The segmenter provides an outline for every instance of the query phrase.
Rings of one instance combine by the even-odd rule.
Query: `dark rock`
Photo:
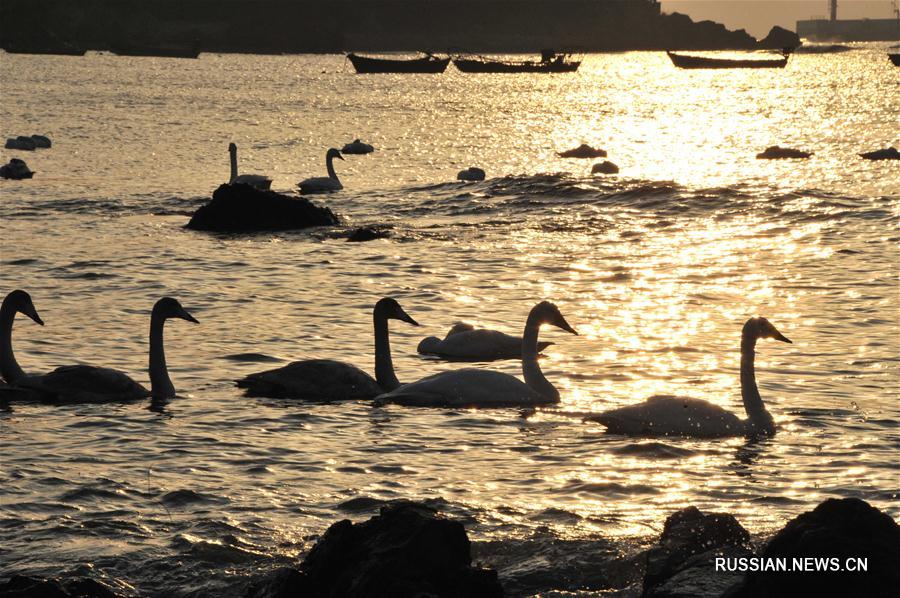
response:
[[[647,552],[647,564],[643,584],[643,596],[656,598],[664,596],[699,596],[693,593],[705,587],[712,593],[702,595],[718,595],[738,579],[728,577],[713,570],[716,556],[750,553],[748,548],[749,534],[730,514],[704,514],[695,507],[688,507],[671,515],[667,519],[658,544]]]
[[[603,174],[615,174],[619,172],[619,167],[615,164],[609,161],[603,161],[592,166],[591,173],[594,174],[600,173]]]
[[[246,594],[246,598],[281,598],[314,596],[311,592],[307,576],[295,569],[288,567],[277,570],[271,574],[261,583],[250,588]]]
[[[392,236],[389,230],[376,227],[359,227],[361,228],[354,229],[346,239],[349,242],[364,242],[384,238]]]
[[[896,160],[900,159],[900,151],[893,147],[889,147],[889,148],[877,150],[860,154],[861,157],[868,160]]]
[[[483,169],[476,167],[470,167],[470,168],[460,171],[457,176],[457,180],[468,181],[483,181],[487,175]]]
[[[608,153],[604,150],[599,148],[594,148],[586,144],[582,144],[575,148],[561,152],[558,152],[558,156],[564,158],[587,158],[606,157]]]
[[[0,167],[0,178],[12,179],[16,180],[29,179],[33,177],[34,172],[30,170],[25,162],[18,158],[11,158],[9,163]]]
[[[52,148],[52,143],[49,137],[42,135],[34,134],[30,136],[35,144],[36,148]]]
[[[788,49],[792,50],[797,47],[802,43],[798,34],[794,32],[775,25],[765,38],[759,41],[759,47],[763,49],[774,49],[783,50]]]
[[[55,579],[48,579],[19,575],[12,575],[6,583],[0,586],[0,597],[7,598],[121,598],[119,594],[103,583],[89,578],[79,578],[68,581],[64,585]]]
[[[37,146],[34,140],[30,137],[23,136],[19,136],[15,138],[8,138],[5,143],[5,149],[12,149],[28,151],[34,151]]]
[[[800,515],[791,521],[771,539],[761,553],[762,558],[786,558],[789,568],[795,558],[837,558],[842,567],[847,559],[866,558],[868,563],[866,572],[751,572],[746,575],[742,583],[727,594],[729,598],[784,598],[800,596],[839,597],[864,596],[868,598],[896,597],[900,585],[900,527],[891,517],[858,498],[828,499],[811,511]]]
[[[336,215],[327,207],[321,207],[304,198],[297,198],[269,191],[265,191],[243,184],[223,184],[214,192],[212,200],[194,213],[187,227],[196,230],[245,233],[249,232],[294,230],[317,226],[337,225],[339,221]]]
[[[743,29],[731,31],[721,24],[706,20],[695,23],[690,17],[684,14],[673,12],[659,15],[652,45],[660,49],[675,50],[707,50],[730,49],[755,49],[758,41]]]
[[[756,159],[805,159],[810,157],[813,153],[790,148],[784,148],[776,145],[768,147],[765,151],[757,154]]]
[[[345,519],[332,525],[311,550],[301,566],[301,574],[278,572],[273,581],[249,593],[252,598],[277,598],[291,596],[318,598],[365,598],[373,596],[386,596],[398,598],[431,596],[445,598],[492,598],[504,595],[495,571],[472,568],[470,546],[463,524],[437,516],[433,510],[416,503],[401,503],[381,508],[381,514],[356,525]]]

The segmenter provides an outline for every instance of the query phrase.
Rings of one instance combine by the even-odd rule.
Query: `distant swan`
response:
[[[250,375],[236,382],[238,386],[246,389],[245,395],[325,401],[370,399],[383,392],[392,390],[400,386],[393,369],[389,340],[388,319],[397,319],[418,327],[417,322],[404,311],[397,301],[391,298],[383,298],[376,303],[373,312],[375,343],[375,378],[353,365],[333,360],[318,359],[298,361],[283,367]]]
[[[248,185],[260,190],[266,191],[271,188],[272,179],[263,175],[249,174],[238,175],[237,154],[237,148],[235,143],[229,143],[230,165],[231,170],[229,184],[243,184]]]
[[[538,363],[538,335],[541,324],[550,324],[573,334],[578,334],[566,321],[555,305],[546,301],[538,304],[530,311],[524,329],[522,349],[522,369],[525,382],[509,374],[483,369],[469,368],[439,373],[400,387],[376,398],[378,402],[389,402],[417,406],[489,407],[516,406],[530,406],[555,403],[559,401],[559,393],[543,374]]]
[[[18,158],[11,158],[9,163],[0,167],[0,178],[19,180],[26,179],[31,179],[35,172],[30,170],[25,162]]]
[[[326,166],[329,177],[316,177],[306,179],[298,183],[301,194],[322,193],[336,191],[344,189],[337,176],[333,166],[333,158],[344,160],[339,150],[332,148],[327,151],[326,158]]]
[[[345,144],[341,150],[340,150],[342,154],[362,155],[374,152],[374,147],[370,144],[364,143],[359,139],[355,139],[353,142]]]
[[[44,400],[63,402],[98,402],[140,399],[149,396],[164,398],[175,396],[175,389],[168,375],[163,344],[163,330],[165,319],[178,318],[197,323],[196,319],[183,308],[178,301],[170,297],[163,298],[156,302],[151,313],[149,363],[151,386],[150,392],[125,374],[117,370],[86,365],[62,366],[45,375],[30,375],[24,374],[12,355],[11,340],[12,321],[16,311],[28,315],[40,323],[29,296],[23,291],[15,291],[6,297],[0,311],[0,347],[2,351],[0,362],[4,379],[12,385]]]
[[[504,359],[520,359],[523,354],[523,342],[522,337],[515,337],[498,331],[486,329],[475,329],[472,325],[460,322],[452,327],[443,340],[433,336],[427,337],[421,340],[416,350],[421,354],[427,354],[436,355],[448,360],[473,361],[490,361]],[[537,348],[538,352],[542,351],[553,343],[540,341]]]
[[[771,338],[788,343],[793,342],[783,335],[765,318],[750,318],[742,329],[740,382],[743,403],[749,419],[743,420],[720,407],[703,400],[670,396],[654,396],[642,403],[609,411],[585,419],[599,422],[605,426],[608,432],[636,436],[684,436],[708,438],[761,435],[773,436],[776,432],[773,419],[766,409],[759,393],[755,377],[754,365],[756,341],[760,338]]]

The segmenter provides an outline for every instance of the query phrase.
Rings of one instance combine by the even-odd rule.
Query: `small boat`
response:
[[[717,68],[721,69],[736,68],[784,68],[788,60],[787,53],[783,58],[774,60],[744,59],[730,59],[692,56],[676,54],[667,51],[667,54],[676,67],[686,69],[712,69]]]
[[[890,60],[893,64],[895,66],[900,66],[900,53],[889,53],[888,56]]]
[[[348,53],[347,57],[353,65],[358,74],[387,73],[443,73],[451,59],[438,57],[426,52],[424,57],[409,59],[399,59],[368,57],[352,53]]]
[[[569,55],[544,50],[540,61],[528,60],[513,61],[494,59],[482,56],[462,57],[455,57],[453,61],[455,65],[461,72],[470,73],[552,73],[575,72],[581,64],[581,60],[570,60]]]

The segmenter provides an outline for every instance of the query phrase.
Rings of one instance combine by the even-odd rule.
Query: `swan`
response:
[[[435,374],[376,397],[378,403],[392,402],[404,405],[423,406],[480,407],[531,406],[555,403],[559,401],[559,394],[555,387],[545,378],[538,363],[538,335],[541,324],[550,324],[573,334],[578,334],[567,322],[554,304],[544,301],[536,305],[529,313],[524,329],[522,349],[522,369],[525,383],[508,374],[484,369],[468,368]]]
[[[585,419],[598,422],[606,426],[608,432],[640,436],[685,436],[709,438],[762,435],[771,436],[775,434],[774,420],[765,408],[757,387],[754,368],[755,346],[758,339],[769,338],[788,343],[793,342],[782,334],[765,318],[758,317],[747,320],[742,330],[740,383],[743,402],[748,417],[745,421],[720,407],[703,400],[671,396],[654,396],[639,404],[608,411]]]
[[[236,382],[237,386],[245,389],[246,396],[260,396],[280,398],[294,398],[317,401],[369,399],[383,392],[392,390],[400,386],[393,369],[389,340],[388,319],[397,319],[418,327],[417,322],[404,311],[397,301],[391,298],[383,298],[376,303],[373,312],[375,343],[375,378],[353,365],[333,360],[315,359],[294,362],[280,368],[252,374]]]
[[[523,343],[522,337],[516,337],[498,331],[486,329],[476,329],[470,324],[459,322],[452,327],[443,340],[431,335],[421,340],[417,348],[418,353],[436,355],[445,359],[465,361],[489,361],[503,359],[521,359]],[[549,342],[538,342],[537,351],[541,352],[553,343]]]
[[[483,169],[476,167],[471,167],[461,171],[457,175],[457,180],[468,181],[483,181],[487,175]]]
[[[230,143],[228,148],[230,156],[230,165],[231,171],[229,184],[244,184],[263,191],[267,191],[271,188],[272,179],[263,175],[249,174],[238,175],[237,156],[237,147],[235,143]]]
[[[42,135],[34,134],[30,136],[34,142],[37,148],[52,148],[52,142],[49,137]]]
[[[175,396],[175,389],[168,374],[163,344],[163,330],[165,321],[171,317],[198,323],[174,298],[165,297],[156,302],[151,313],[149,363],[151,387],[149,391],[124,373],[113,369],[84,365],[62,366],[45,375],[28,375],[23,373],[12,354],[11,339],[12,320],[16,311],[28,315],[40,323],[30,298],[22,291],[13,291],[2,304],[0,347],[4,350],[0,360],[4,379],[15,387],[45,400],[64,402],[98,402],[140,399],[150,396],[157,398],[167,398]]]
[[[19,180],[32,178],[35,172],[30,170],[25,162],[18,158],[11,158],[9,163],[0,167],[0,178]]]
[[[33,138],[25,136],[19,136],[15,138],[8,138],[5,143],[5,149],[11,149],[27,151],[34,151],[38,146]]]
[[[329,177],[318,177],[308,178],[298,183],[301,194],[322,193],[336,191],[344,189],[337,176],[333,166],[333,158],[344,160],[339,150],[332,148],[327,151],[326,158],[326,166]]]
[[[352,142],[344,145],[342,149],[340,150],[342,154],[362,155],[374,152],[374,148],[371,144],[363,143],[360,139],[356,139]]]

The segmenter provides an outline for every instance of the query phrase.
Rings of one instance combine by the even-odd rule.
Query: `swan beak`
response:
[[[792,344],[792,341],[779,332],[775,331],[773,338],[776,340]]]
[[[343,161],[345,160],[341,154],[340,153],[335,156]]]
[[[37,310],[32,310],[31,312],[27,314],[34,322],[42,326],[44,326],[44,322],[43,321],[38,314]]]
[[[419,326],[418,322],[414,320],[414,319],[404,312],[401,316],[401,320],[415,326]]]
[[[578,332],[568,324],[568,322],[564,318],[560,317],[560,321],[557,324],[558,327],[572,334],[577,336]]]
[[[185,310],[182,310],[182,312],[180,315],[181,318],[190,322],[197,324],[200,322],[189,313]]]

